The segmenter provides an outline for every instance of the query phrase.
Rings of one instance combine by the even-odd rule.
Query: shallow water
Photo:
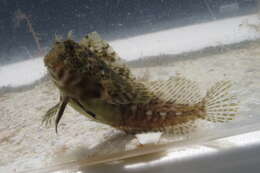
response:
[[[204,122],[205,126],[203,126],[190,136],[183,137],[172,143],[172,138],[163,137],[163,145],[154,146],[142,149],[137,148],[138,143],[133,136],[124,135],[119,131],[108,126],[91,121],[69,108],[65,112],[64,118],[60,124],[59,134],[56,135],[53,127],[47,128],[41,125],[41,118],[47,109],[58,101],[58,94],[57,90],[50,81],[45,81],[31,88],[24,90],[2,94],[0,97],[0,112],[1,116],[0,131],[0,151],[2,158],[0,162],[0,170],[20,171],[51,166],[77,160],[94,159],[93,163],[96,163],[94,158],[101,158],[109,160],[112,153],[115,158],[121,156],[123,152],[127,157],[153,151],[167,149],[178,146],[201,142],[250,131],[260,130],[260,120],[259,116],[260,108],[260,60],[258,56],[260,55],[260,45],[253,41],[237,49],[233,49],[215,52],[211,54],[203,54],[199,57],[175,61],[173,56],[173,60],[166,65],[137,68],[132,68],[133,73],[139,77],[143,77],[148,80],[166,79],[171,76],[181,76],[197,82],[203,95],[215,82],[222,80],[230,80],[234,82],[233,92],[239,97],[240,102],[240,114],[237,119],[228,123],[212,124]],[[132,149],[137,149],[137,151],[131,153]]]

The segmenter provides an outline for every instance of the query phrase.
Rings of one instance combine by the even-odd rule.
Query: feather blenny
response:
[[[236,97],[228,93],[232,83],[228,81],[221,81],[216,83],[212,88],[208,90],[205,96],[201,98],[200,91],[195,82],[179,77],[172,77],[165,81],[142,82],[133,77],[129,69],[119,61],[120,59],[107,42],[101,39],[97,33],[93,32],[86,36],[78,43],[70,39],[63,41],[56,41],[53,47],[45,57],[44,61],[52,80],[60,92],[60,101],[55,106],[48,110],[43,119],[43,122],[48,123],[52,118],[56,117],[55,123],[56,131],[60,120],[67,105],[68,104],[82,114],[94,120],[111,126],[131,134],[146,132],[153,132],[158,131],[175,134],[185,134],[192,130],[195,121],[201,119],[207,120],[213,122],[225,122],[233,119],[238,113],[238,103]]]

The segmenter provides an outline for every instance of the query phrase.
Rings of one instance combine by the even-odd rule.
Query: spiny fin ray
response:
[[[162,99],[167,102],[173,102],[177,104],[189,104],[198,103],[202,98],[200,94],[200,91],[196,83],[187,79],[178,77],[171,77],[171,78],[165,81],[157,81],[151,82],[147,84],[147,87],[158,96],[158,98]]]
[[[109,44],[104,40],[103,40],[97,32],[91,32],[82,39],[79,43],[82,46],[88,48],[89,51],[90,49],[93,53],[107,62],[109,62],[111,63],[121,59],[119,57],[117,54]]]

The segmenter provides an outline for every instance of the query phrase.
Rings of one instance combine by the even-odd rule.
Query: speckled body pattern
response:
[[[148,87],[149,83],[144,83],[133,77],[129,69],[121,63],[116,54],[107,43],[97,38],[91,38],[92,35],[87,35],[82,41],[78,43],[70,39],[63,41],[57,41],[49,53],[45,56],[44,61],[52,80],[59,90],[61,95],[60,99],[60,103],[51,108],[44,117],[44,122],[58,113],[56,117],[56,126],[57,126],[67,104],[71,105],[75,109],[86,116],[99,122],[107,124],[131,134],[153,131],[174,131],[176,127],[182,126],[197,119],[207,119],[211,121],[219,122],[228,120],[236,114],[234,113],[228,113],[226,119],[223,113],[219,119],[210,117],[207,111],[207,105],[210,105],[206,97],[211,97],[210,93],[203,99],[195,103],[179,103],[177,99],[164,99],[157,93]],[[211,105],[216,106],[210,111],[221,112],[226,111],[225,109],[232,107],[233,112],[237,112],[236,104],[230,104],[221,109],[214,109],[220,107],[218,103],[211,102]],[[229,101],[234,99],[228,96]]]

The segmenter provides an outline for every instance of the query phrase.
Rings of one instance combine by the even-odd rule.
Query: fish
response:
[[[70,38],[63,40],[56,40],[53,46],[44,58],[44,62],[51,80],[58,89],[60,95],[59,102],[47,111],[43,118],[42,122],[48,124],[55,118],[55,129],[57,134],[58,129],[58,125],[64,113],[66,107],[69,105],[81,114],[97,122],[109,125],[128,134],[134,134],[150,132],[162,132],[170,134],[180,135],[189,133],[193,131],[197,120],[203,120],[215,123],[223,123],[232,120],[238,115],[239,105],[237,97],[229,92],[232,85],[232,81],[219,81],[206,92],[205,96],[201,96],[201,91],[197,83],[183,77],[173,76],[166,80],[148,81],[144,81],[138,80],[124,62],[108,43],[99,36],[95,31],[85,36],[81,41],[77,42]]]

